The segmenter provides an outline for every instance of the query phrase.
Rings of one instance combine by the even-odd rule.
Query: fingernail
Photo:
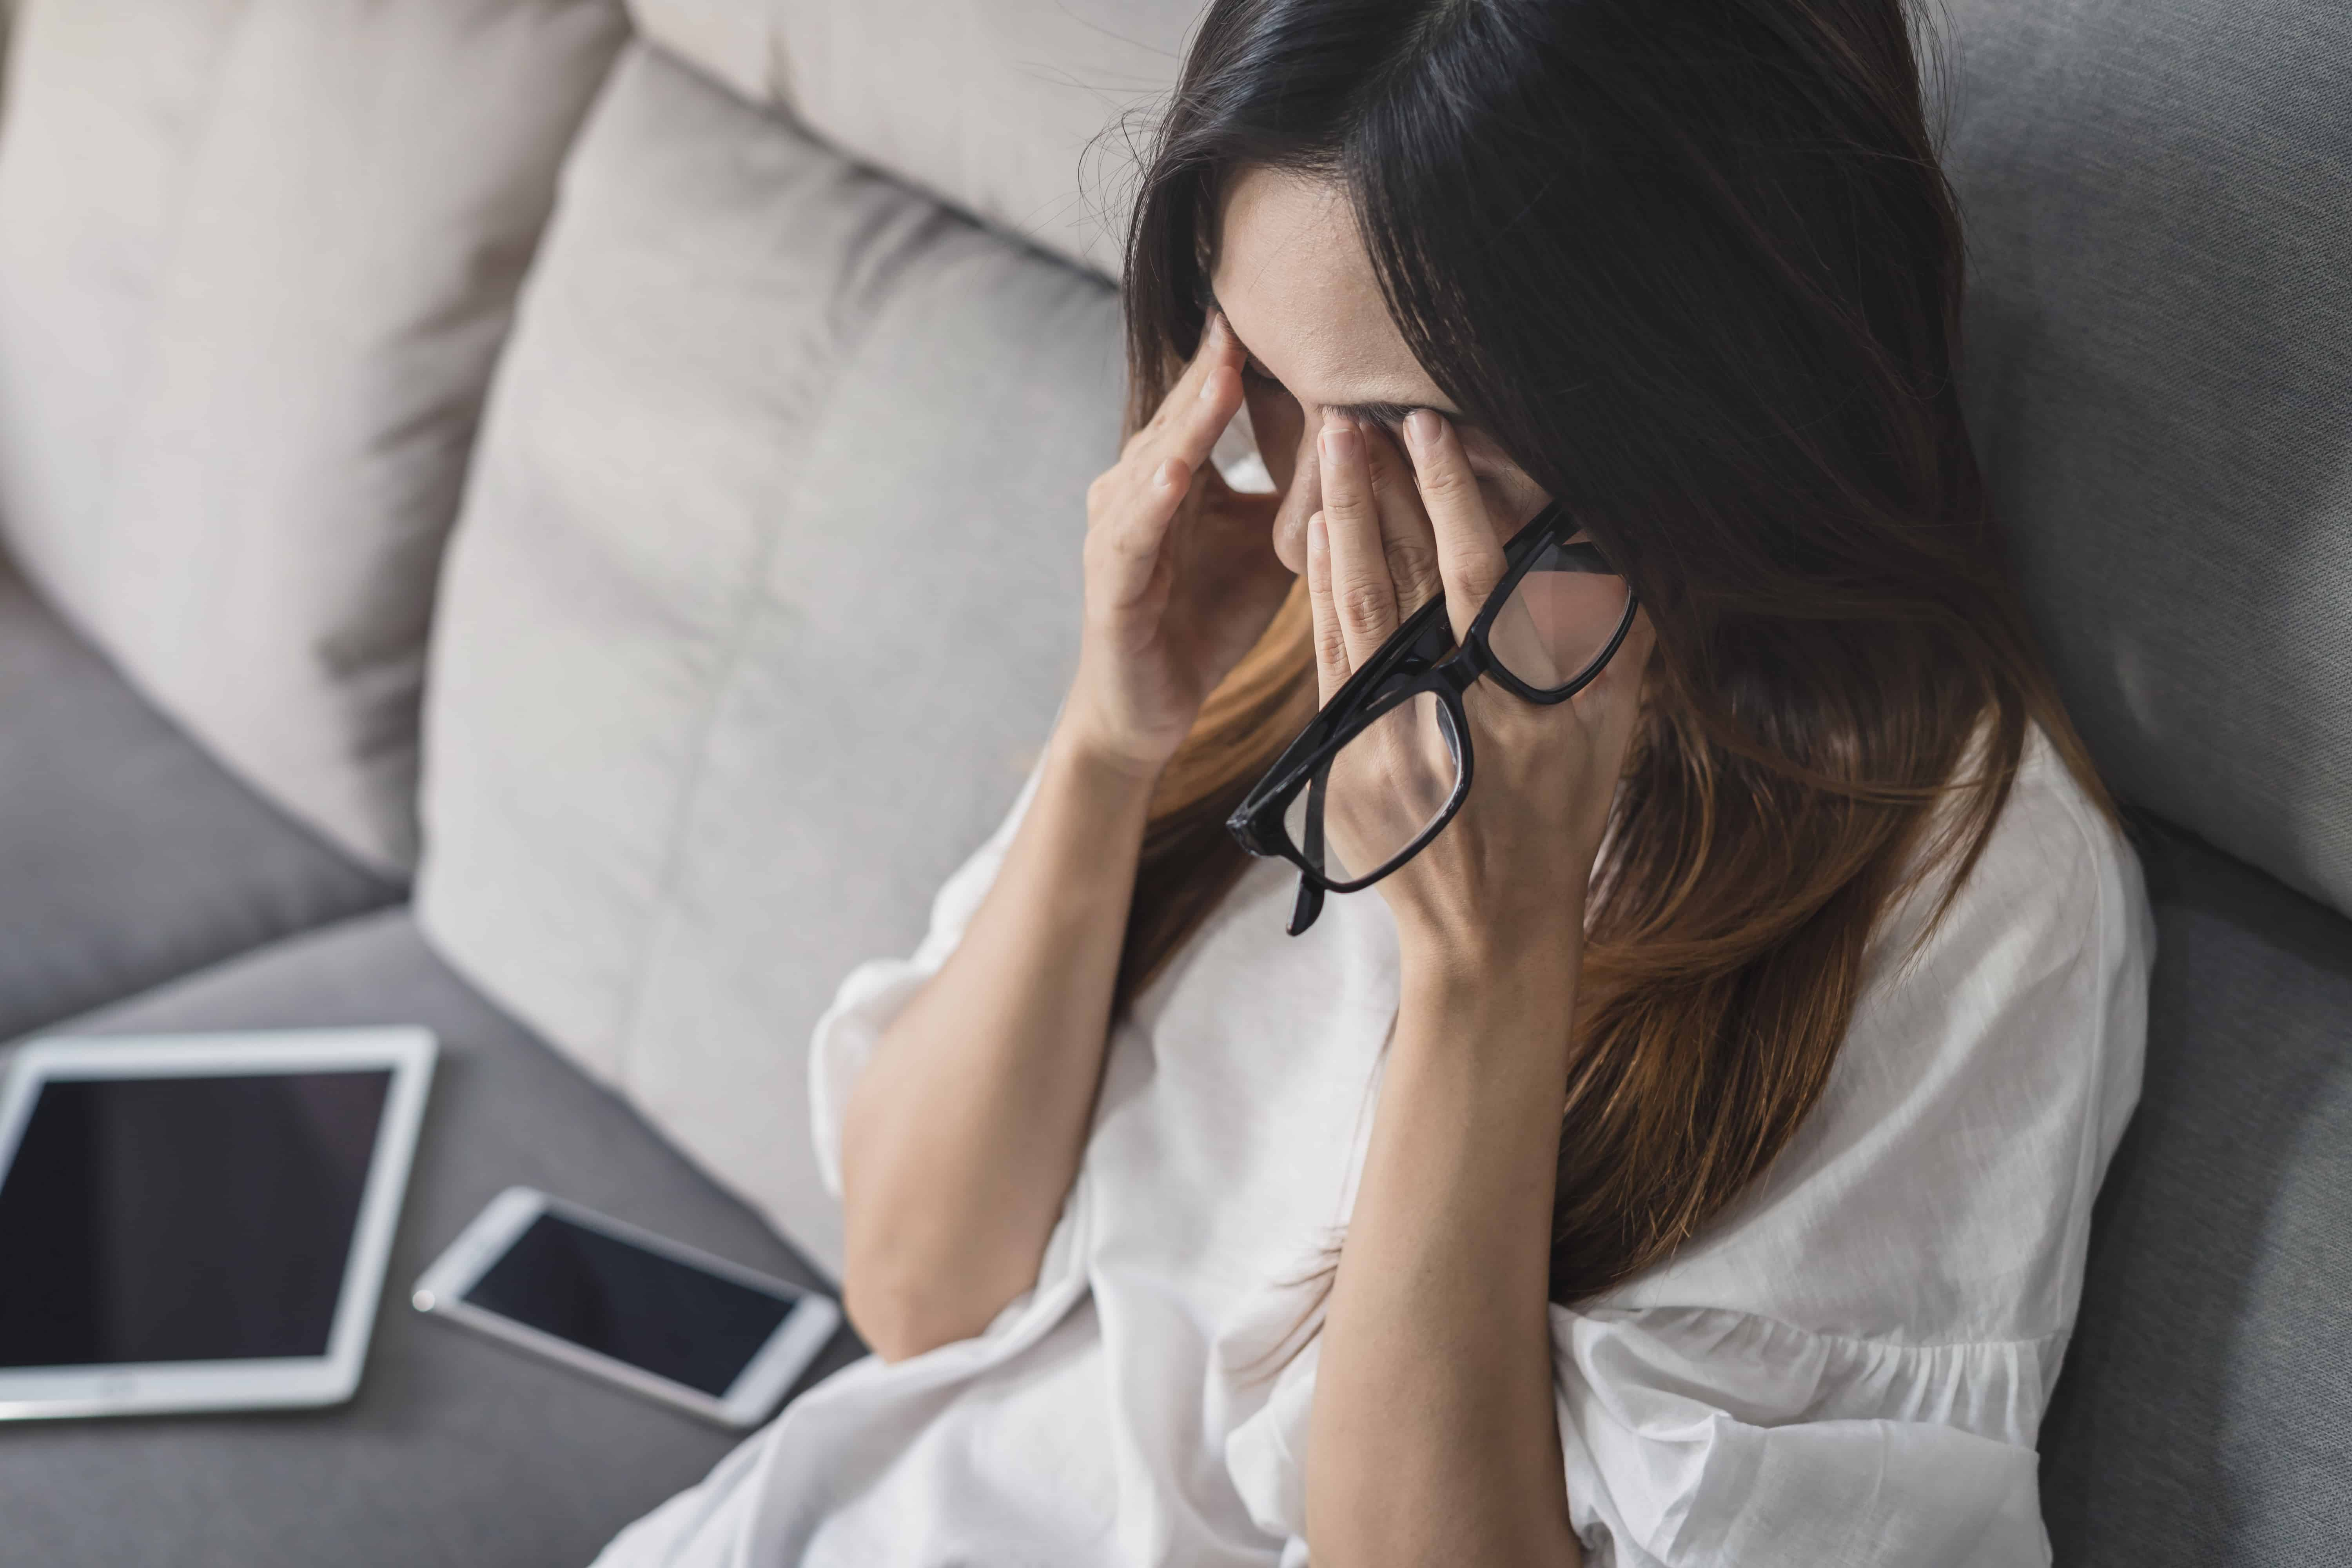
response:
[[[1432,444],[1438,438],[1441,426],[1440,416],[1431,410],[1424,408],[1412,411],[1405,420],[1405,430],[1410,442],[1417,448]]]
[[[1201,401],[1213,401],[1223,373],[1223,366],[1204,377],[1198,395]]]
[[[1307,526],[1307,542],[1310,557],[1328,552],[1328,531],[1323,511],[1318,510],[1310,515]]]
[[[1328,423],[1319,437],[1324,455],[1335,460],[1343,460],[1354,455],[1354,443],[1360,438],[1351,423],[1341,418],[1339,423]]]

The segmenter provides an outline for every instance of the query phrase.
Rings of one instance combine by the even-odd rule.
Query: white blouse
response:
[[[1562,1477],[1573,1522],[1592,1563],[1808,1568],[2046,1563],[2033,1447],[2077,1306],[2092,1199],[2139,1089],[2151,925],[2135,860],[2038,736],[1985,854],[1926,947],[1909,954],[1927,899],[1893,910],[1874,941],[1866,988],[1821,1105],[1760,1184],[1697,1240],[1601,1299],[1552,1311]],[[807,1394],[691,1489],[623,1533],[598,1561],[608,1567],[1148,1563],[1295,1568],[1304,1563],[1303,1461],[1318,1351],[1291,1333],[1312,1298],[1297,1285],[1343,1233],[1399,995],[1395,928],[1377,894],[1336,899],[1305,938],[1284,937],[1292,877],[1257,865],[1113,1034],[1091,1140],[1034,1286],[978,1336],[892,1365],[869,1357]],[[1014,817],[943,888],[919,952],[853,972],[816,1032],[813,1071],[819,1162],[837,1194],[840,1121],[850,1085],[881,1031],[954,947],[1001,861]]]

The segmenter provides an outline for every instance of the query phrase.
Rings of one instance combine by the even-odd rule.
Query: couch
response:
[[[1083,488],[1116,449],[1120,382],[1114,271],[1132,126],[1172,78],[1193,0],[18,0],[0,142],[0,1035],[422,1022],[446,1048],[394,1251],[395,1292],[503,1185],[526,1182],[771,1270],[824,1286],[842,1241],[807,1149],[803,1043],[836,978],[857,958],[911,945],[931,889],[1003,811],[1044,735],[1073,657]],[[2137,826],[2160,924],[2146,1092],[2097,1209],[2082,1320],[2043,1425],[2044,1514],[2061,1563],[2304,1565],[2352,1555],[2352,15],[2326,0],[1950,0],[1938,99],[1973,247],[1967,399],[2009,539],[2077,717]],[[356,1401],[323,1413],[0,1426],[0,1563],[572,1564],[724,1453],[729,1435],[412,1314],[388,1300]],[[813,1377],[860,1353],[845,1331]]]

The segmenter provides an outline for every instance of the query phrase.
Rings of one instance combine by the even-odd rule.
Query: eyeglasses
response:
[[[1462,693],[1486,676],[1523,700],[1549,706],[1568,700],[1596,679],[1623,643],[1638,605],[1630,586],[1590,542],[1567,538],[1575,531],[1564,510],[1554,502],[1519,531],[1506,546],[1506,574],[1456,647],[1443,594],[1418,608],[1332,698],[1240,804],[1227,827],[1252,856],[1283,858],[1300,868],[1300,887],[1288,930],[1295,937],[1315,923],[1327,892],[1358,892],[1395,871],[1433,841],[1457,813],[1472,784],[1473,755]]]

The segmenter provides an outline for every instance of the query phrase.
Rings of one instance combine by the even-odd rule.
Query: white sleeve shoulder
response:
[[[809,1069],[814,1154],[825,1188],[837,1201],[842,1197],[841,1134],[850,1090],[877,1040],[917,991],[944,965],[992,885],[1038,783],[1034,771],[999,827],[942,886],[934,899],[927,933],[911,956],[867,961],[849,973],[814,1030]]]

